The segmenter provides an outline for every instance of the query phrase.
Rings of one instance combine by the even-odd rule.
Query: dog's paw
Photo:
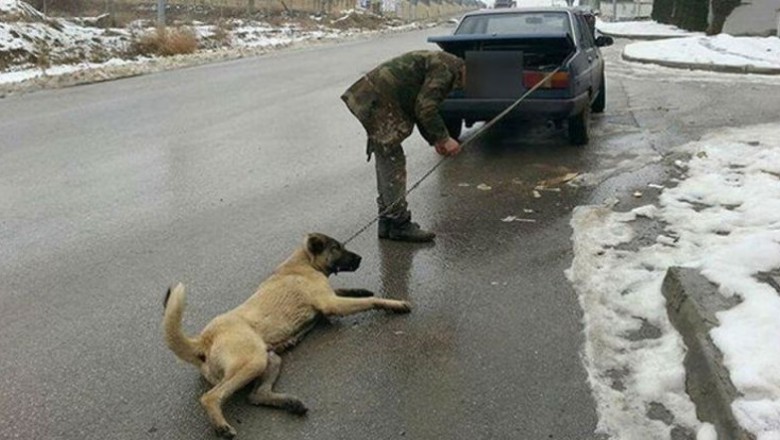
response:
[[[410,313],[412,309],[410,303],[406,301],[396,301],[394,305],[391,310],[395,313],[400,314],[405,314]]]
[[[216,434],[220,437],[228,439],[233,439],[237,435],[237,431],[230,425],[227,424],[222,426],[216,427]]]
[[[302,401],[295,399],[291,399],[285,403],[284,408],[287,411],[293,414],[300,416],[304,416],[308,412],[308,408],[304,405]]]

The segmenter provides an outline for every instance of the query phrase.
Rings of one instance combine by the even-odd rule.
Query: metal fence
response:
[[[165,3],[165,15],[168,20],[201,20],[248,16],[285,14],[338,14],[344,11],[358,9],[371,11],[377,14],[412,20],[452,16],[478,7],[475,0],[306,0],[27,0],[35,7],[49,15],[72,16],[93,16],[107,14],[113,17],[113,21],[121,23],[137,19],[156,19],[158,15],[158,3]]]

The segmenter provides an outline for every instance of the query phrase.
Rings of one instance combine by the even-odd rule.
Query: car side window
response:
[[[575,20],[577,28],[578,36],[580,40],[583,47],[587,48],[591,48],[595,46],[595,42],[589,26],[585,19],[582,15],[577,15]]]

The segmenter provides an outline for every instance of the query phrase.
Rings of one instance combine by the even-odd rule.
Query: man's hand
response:
[[[461,150],[461,146],[455,139],[451,138],[447,138],[446,140],[438,142],[435,147],[437,153],[443,156],[454,156],[458,154]]]

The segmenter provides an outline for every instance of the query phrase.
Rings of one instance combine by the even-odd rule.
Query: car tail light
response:
[[[563,89],[569,87],[569,76],[568,72],[556,72],[542,84],[539,88],[544,89]],[[523,83],[526,88],[529,89],[533,87],[547,76],[550,72],[530,71],[524,71],[523,76]]]

